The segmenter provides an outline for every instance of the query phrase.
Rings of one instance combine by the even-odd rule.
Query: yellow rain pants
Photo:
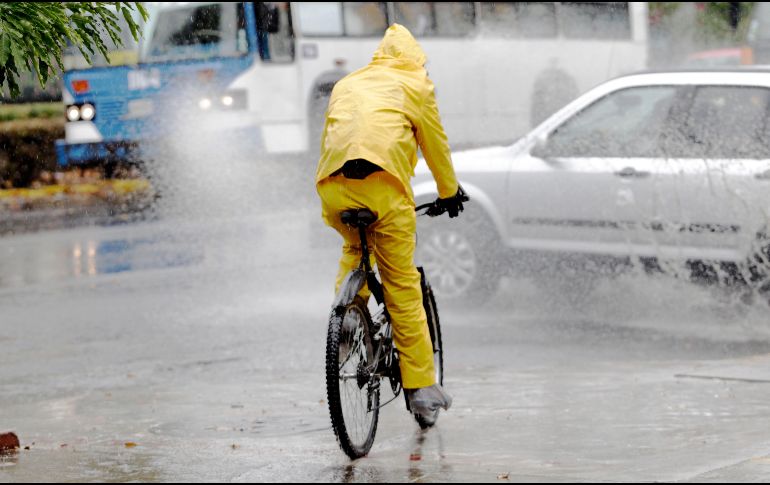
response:
[[[400,180],[387,172],[381,171],[370,175],[364,180],[347,179],[340,175],[329,177],[318,183],[317,189],[322,201],[322,218],[342,235],[344,242],[336,284],[337,290],[347,273],[358,266],[362,252],[358,230],[342,223],[339,216],[342,211],[353,208],[368,208],[378,216],[377,221],[368,228],[367,239],[374,256],[384,289],[385,302],[391,317],[395,345],[399,352],[403,386],[408,389],[427,387],[436,383],[432,347],[426,316],[423,308],[419,274],[414,263],[416,219],[412,197],[406,194]]]

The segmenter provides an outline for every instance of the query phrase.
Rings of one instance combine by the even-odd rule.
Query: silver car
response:
[[[770,69],[638,73],[608,81],[571,102],[513,145],[457,152],[452,155],[459,180],[472,199],[463,218],[422,222],[418,257],[429,272],[435,287],[447,297],[489,294],[510,261],[521,263],[545,259],[559,262],[579,279],[597,270],[637,264],[649,270],[684,272],[701,280],[730,281],[767,295],[770,291],[768,282],[770,190]],[[419,164],[412,185],[418,203],[436,198],[436,187],[423,161]]]

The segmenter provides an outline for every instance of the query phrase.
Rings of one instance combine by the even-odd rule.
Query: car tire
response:
[[[449,219],[446,215],[434,218],[419,216],[417,224],[418,237],[415,260],[417,264],[424,267],[428,278],[437,297],[447,303],[481,303],[492,297],[498,289],[505,265],[500,264],[503,253],[498,232],[488,216],[478,208],[467,208],[457,219]]]

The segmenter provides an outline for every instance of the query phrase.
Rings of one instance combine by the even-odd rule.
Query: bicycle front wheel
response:
[[[330,319],[327,337],[326,360],[326,372],[327,394],[332,426],[341,448],[352,459],[360,458],[368,453],[374,441],[378,420],[380,396],[379,389],[379,380],[370,376],[375,364],[369,331],[371,327],[371,318],[365,303],[360,297],[356,297],[353,303],[333,309]]]

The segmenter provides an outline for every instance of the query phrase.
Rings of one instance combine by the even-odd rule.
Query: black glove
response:
[[[458,191],[454,196],[447,198],[438,198],[434,203],[436,215],[448,212],[450,218],[456,217],[464,210],[463,203],[469,201],[469,198],[461,186],[458,185]],[[432,215],[430,210],[427,215]]]

